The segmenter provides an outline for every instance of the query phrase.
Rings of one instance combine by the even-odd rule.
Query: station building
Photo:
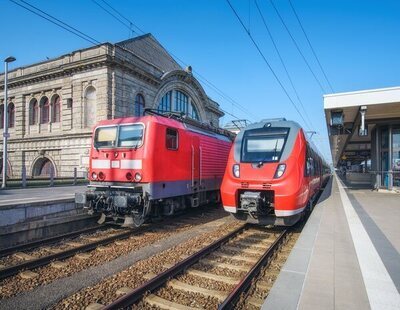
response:
[[[339,173],[343,174],[350,183],[359,183],[370,184],[375,188],[382,188],[400,190],[400,87],[367,90],[324,95],[324,106],[333,163]]]
[[[183,69],[150,33],[114,44],[108,43],[75,51],[57,58],[12,70],[8,75],[8,112],[10,137],[8,141],[8,177],[20,177],[24,166],[28,176],[46,176],[53,170],[56,177],[72,176],[75,167],[81,176],[85,176],[88,167],[91,131],[93,126],[100,120],[142,115],[145,108],[157,109],[159,112],[172,111],[182,112],[188,117],[213,126],[219,126],[219,119],[224,115],[217,103],[208,97],[201,85],[192,74],[190,67]],[[0,136],[3,132],[4,73],[0,77]],[[0,146],[2,151],[2,140]]]

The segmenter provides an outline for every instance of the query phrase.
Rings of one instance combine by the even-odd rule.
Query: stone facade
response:
[[[193,76],[190,70],[183,70],[151,34],[149,34],[114,44],[108,43],[70,53],[57,58],[25,67],[18,68],[9,72],[8,88],[9,100],[14,106],[14,126],[9,129],[10,137],[8,141],[9,176],[19,178],[25,166],[28,177],[47,174],[50,166],[56,177],[72,176],[75,167],[78,171],[78,175],[83,176],[87,173],[91,132],[94,124],[101,120],[134,115],[135,111],[134,105],[136,96],[140,94],[144,99],[146,108],[157,108],[162,97],[170,90],[183,92],[197,110],[201,122],[219,126],[219,119],[223,114],[218,104],[209,98],[200,84]],[[0,77],[0,108],[4,102],[3,94],[4,73]],[[59,97],[60,103],[57,111],[56,102]],[[0,146],[2,151],[2,140]]]

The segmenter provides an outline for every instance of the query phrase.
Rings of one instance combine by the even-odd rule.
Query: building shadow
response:
[[[343,183],[347,188],[347,189],[356,190],[368,190],[372,191],[375,190],[374,186],[370,183],[362,183],[350,182],[347,180],[345,175],[340,174],[336,174],[337,176]]]

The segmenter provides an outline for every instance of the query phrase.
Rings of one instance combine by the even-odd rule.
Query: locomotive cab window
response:
[[[94,148],[120,147],[131,148],[136,148],[142,145],[143,139],[144,126],[140,124],[132,124],[128,125],[114,126],[100,127],[96,128],[94,139]]]
[[[118,127],[115,126],[111,127],[101,127],[97,128],[95,134],[94,145],[96,148],[107,147],[111,147],[115,146],[115,142],[117,137],[117,128]]]
[[[166,134],[166,145],[167,149],[172,150],[177,150],[178,148],[178,131],[174,129],[168,128],[167,127]]]
[[[142,142],[143,132],[143,126],[139,124],[134,124],[132,125],[126,125],[120,126],[118,140],[118,145],[119,147],[123,147],[136,148],[140,146]]]
[[[275,162],[279,161],[286,142],[289,131],[289,128],[278,128],[270,127],[268,128],[261,128],[257,129],[247,130],[244,135],[242,144],[241,161],[249,163],[271,162]]]

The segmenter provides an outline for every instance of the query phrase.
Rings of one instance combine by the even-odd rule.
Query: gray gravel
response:
[[[148,246],[146,246],[137,251],[132,252],[105,264],[93,267],[65,278],[58,279],[47,285],[41,286],[31,291],[24,292],[12,298],[0,300],[0,309],[42,309],[47,308],[64,298],[88,286],[92,286],[103,279],[123,270],[135,263],[186,241],[202,233],[214,231],[218,228],[217,223],[223,224],[234,220],[230,217],[224,217],[224,218],[196,227],[191,230],[182,232]]]

